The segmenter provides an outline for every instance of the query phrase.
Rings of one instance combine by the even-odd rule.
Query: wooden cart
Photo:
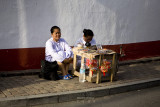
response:
[[[88,75],[86,75],[86,80],[89,82],[94,82],[99,83],[104,80],[110,80],[112,82],[116,72],[117,72],[117,60],[116,56],[117,58],[116,52],[110,50],[110,52],[101,53],[99,52],[100,53],[96,52],[87,52],[81,51],[81,49],[74,47],[76,48],[73,48],[74,59],[73,60],[73,68],[72,73],[77,76],[81,75],[80,74],[76,69],[77,60],[77,56],[81,56],[81,63],[84,63],[84,59],[87,58],[91,60],[93,59],[97,59],[98,61],[98,66],[99,66],[101,66],[103,58],[104,59],[108,59],[112,60],[111,66],[110,73],[108,76],[104,77],[99,68],[99,67],[98,68],[96,74],[96,76],[91,75],[91,74],[90,70]]]

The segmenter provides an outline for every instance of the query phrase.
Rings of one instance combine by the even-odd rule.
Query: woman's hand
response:
[[[69,59],[70,63],[73,62],[73,58],[70,57]]]
[[[67,64],[71,63],[73,60],[73,58],[67,58],[65,59],[64,59],[62,63]]]

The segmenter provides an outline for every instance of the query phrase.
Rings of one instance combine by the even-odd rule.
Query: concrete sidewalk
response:
[[[33,70],[19,71],[22,73],[16,72],[0,72],[1,73],[0,82],[0,107],[7,107],[11,106],[15,107],[19,106],[20,107],[31,106],[35,107],[40,105],[42,106],[45,104],[54,104],[63,102],[68,101],[79,100],[92,99],[96,97],[100,97],[118,93],[130,91],[134,90],[138,90],[143,88],[147,88],[160,85],[160,57],[155,57],[157,58],[150,58],[142,59],[131,61],[121,62],[118,74],[117,73],[118,80],[112,82],[106,81],[99,84],[86,82],[84,83],[79,83],[78,78],[79,77],[74,77],[74,78],[70,80],[66,80],[50,81],[39,78],[37,74],[38,74],[39,70]],[[15,75],[20,75],[18,76]]]

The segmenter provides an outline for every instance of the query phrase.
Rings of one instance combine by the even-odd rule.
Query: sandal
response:
[[[70,78],[66,75],[62,78],[65,80],[69,80]]]
[[[66,75],[71,79],[74,78],[69,74]]]

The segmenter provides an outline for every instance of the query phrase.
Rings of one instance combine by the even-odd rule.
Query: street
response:
[[[88,106],[93,107],[159,107],[160,105],[160,86],[158,87],[151,88],[140,90],[129,92],[113,95],[97,98],[87,97],[89,98],[78,98],[82,100],[80,100],[69,102],[54,104],[48,104],[36,106],[37,107],[90,107]]]

